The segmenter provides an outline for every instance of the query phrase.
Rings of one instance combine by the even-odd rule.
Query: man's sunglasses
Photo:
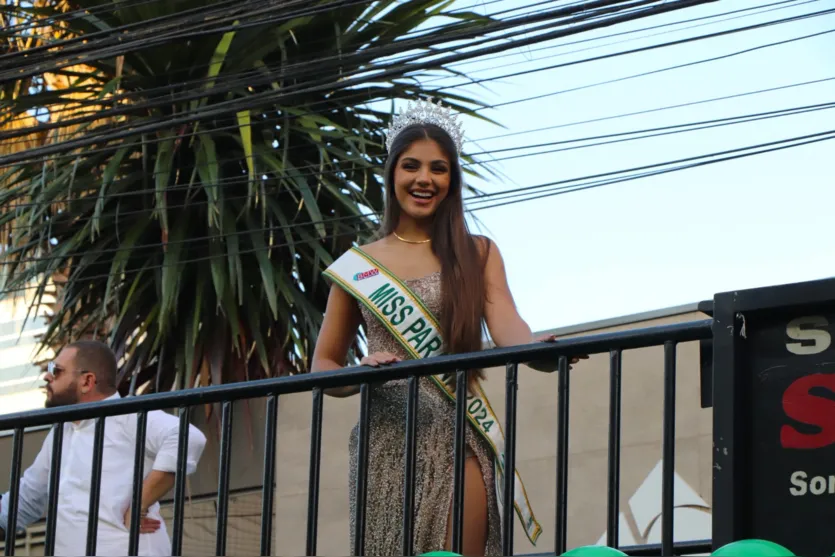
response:
[[[57,367],[55,361],[50,361],[47,365],[47,369],[46,374],[50,375],[54,378],[57,377],[57,373],[59,373],[64,370]],[[88,371],[81,370],[77,372],[79,376],[86,373],[93,373]]]

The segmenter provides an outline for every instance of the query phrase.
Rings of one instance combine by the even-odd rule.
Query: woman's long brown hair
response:
[[[394,173],[402,153],[415,141],[429,139],[437,143],[450,162],[450,185],[447,197],[441,202],[434,217],[431,232],[433,252],[441,262],[442,299],[441,326],[446,354],[475,352],[482,349],[482,337],[486,291],[484,270],[491,243],[483,237],[484,246],[479,247],[479,239],[470,234],[464,215],[462,190],[463,186],[462,172],[456,147],[449,135],[440,127],[429,124],[416,124],[401,131],[392,144],[385,169],[386,202],[381,234],[386,236],[394,232],[399,222],[401,210],[394,191]],[[483,377],[483,370],[471,370],[469,385],[471,389],[475,379]]]

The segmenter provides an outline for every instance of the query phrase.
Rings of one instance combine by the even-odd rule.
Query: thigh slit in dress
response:
[[[405,456],[405,426],[408,380],[398,380],[371,386],[370,397],[369,449],[365,544],[365,555],[398,555],[402,554],[402,511]],[[453,490],[453,441],[455,413],[454,404],[428,378],[419,379],[419,401],[417,414],[414,547],[416,555],[444,549]],[[496,497],[492,452],[487,443],[468,422],[466,432],[466,456],[475,456],[478,460],[485,483],[488,507],[488,528],[485,555],[501,555],[501,524]],[[361,305],[361,309],[366,326],[369,353],[385,351],[408,360],[408,354],[377,318]],[[423,300],[429,310],[439,317],[441,308],[441,282],[439,272],[406,282]],[[350,459],[349,482],[351,551],[353,543],[356,508],[355,493],[358,451],[358,424],[350,435]]]

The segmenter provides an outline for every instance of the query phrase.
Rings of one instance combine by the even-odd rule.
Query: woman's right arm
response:
[[[323,322],[314,351],[311,368],[313,372],[336,370],[345,367],[347,355],[350,347],[356,338],[361,319],[361,315],[357,304],[342,288],[335,284],[331,287]],[[350,386],[325,389],[325,394],[336,397],[345,397],[353,395],[359,392],[359,386]]]

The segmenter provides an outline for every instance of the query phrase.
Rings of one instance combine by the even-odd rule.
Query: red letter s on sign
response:
[[[786,415],[794,420],[820,428],[820,432],[814,433],[803,433],[788,424],[781,427],[780,438],[782,448],[797,449],[818,449],[835,443],[835,401],[813,395],[809,392],[816,387],[825,388],[835,394],[835,374],[828,374],[818,373],[799,378],[792,383],[783,394],[782,403],[783,409]]]

